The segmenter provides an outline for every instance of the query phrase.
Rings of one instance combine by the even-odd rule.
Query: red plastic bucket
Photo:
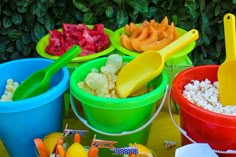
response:
[[[192,80],[197,80],[201,81],[207,78],[211,81],[217,81],[217,73],[219,66],[217,65],[205,65],[203,66],[198,66],[184,70],[177,75],[174,80],[171,92],[171,97],[178,105],[180,109],[180,128],[184,130],[189,137],[193,140],[199,143],[207,143],[215,150],[225,151],[230,150],[236,150],[236,116],[226,115],[217,113],[201,108],[187,100],[182,94],[185,85],[189,83]],[[185,144],[193,143],[182,133],[181,138],[182,145],[187,145]],[[217,153],[221,157],[236,157],[236,154],[231,154]]]

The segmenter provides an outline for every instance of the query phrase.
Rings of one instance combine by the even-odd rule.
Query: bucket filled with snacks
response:
[[[126,98],[120,98],[115,89],[116,76],[119,71],[127,62],[131,61],[135,57],[125,56],[121,56],[117,54],[114,54],[109,56],[93,60],[83,64],[75,69],[71,76],[70,82],[71,100],[72,108],[77,117],[86,125],[90,128],[90,132],[92,135],[96,134],[98,138],[109,140],[117,141],[117,144],[121,146],[126,146],[130,143],[139,143],[146,144],[148,137],[150,125],[151,122],[159,112],[161,107],[156,102],[162,98],[166,90],[168,79],[166,72],[164,71],[157,77],[151,81],[145,86],[130,97]],[[79,115],[77,104],[81,104],[84,116]],[[155,106],[159,106],[158,110]]]
[[[169,109],[172,102],[174,102],[179,106],[180,112],[180,126],[177,125],[172,117],[173,122],[182,133],[181,137],[182,145],[184,145],[195,142],[200,143],[208,143],[215,152],[221,157],[231,157],[236,156],[236,113],[236,106],[223,106],[219,100],[219,91],[217,75],[219,65],[205,65],[203,66],[198,66],[185,70],[181,72],[175,77],[171,91],[171,97],[173,101],[169,101]]]
[[[31,98],[15,101],[12,100],[12,98],[14,91],[20,83],[26,79],[29,75],[36,71],[44,68],[54,62],[48,59],[38,58],[29,58],[27,59],[23,59],[7,62],[0,65],[0,72],[5,75],[1,75],[0,80],[0,94],[2,95],[0,101],[0,138],[5,146],[8,152],[11,157],[28,156],[35,156],[34,151],[34,143],[32,142],[35,137],[40,137],[51,132],[60,131],[62,128],[62,114],[63,94],[68,87],[69,76],[69,72],[67,68],[63,68],[53,75],[50,84],[50,88],[45,92],[37,96]]]

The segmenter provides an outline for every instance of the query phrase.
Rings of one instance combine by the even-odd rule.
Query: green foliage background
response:
[[[52,29],[60,28],[62,23],[83,23],[88,24],[103,23],[108,28],[114,30],[132,21],[138,23],[146,19],[154,19],[158,21],[162,20],[164,16],[168,16],[170,21],[174,21],[176,26],[183,28],[187,30],[194,28],[198,29],[200,34],[200,38],[195,49],[190,55],[194,65],[207,64],[219,64],[225,59],[224,40],[223,17],[225,13],[232,13],[236,15],[236,0],[152,0],[68,0],[19,0],[15,1],[11,0],[0,0],[0,63],[16,59],[38,56],[38,55],[35,49],[38,40],[46,34]]]

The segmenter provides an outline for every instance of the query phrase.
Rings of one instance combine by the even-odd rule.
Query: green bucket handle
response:
[[[183,136],[193,143],[198,143],[190,137],[185,130],[180,127],[175,120],[173,116],[172,110],[171,108],[172,100],[174,103],[174,101],[171,97],[171,92],[169,92],[168,101],[168,108],[170,116],[171,119],[173,123],[176,127],[181,133]],[[236,154],[236,150],[229,150],[231,149],[227,150],[216,150],[212,149],[215,153],[222,154]]]
[[[86,126],[92,130],[100,134],[102,134],[108,136],[121,136],[133,134],[138,132],[142,130],[148,126],[148,125],[152,123],[153,119],[154,120],[161,110],[165,102],[166,97],[167,97],[168,90],[168,86],[167,84],[165,91],[165,93],[163,97],[160,105],[152,117],[142,126],[132,131],[124,131],[120,133],[116,134],[112,133],[109,133],[98,130],[89,124],[78,112],[76,108],[72,94],[70,94],[70,99],[72,108],[75,114],[80,121]]]

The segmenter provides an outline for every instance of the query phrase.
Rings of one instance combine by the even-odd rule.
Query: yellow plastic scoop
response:
[[[218,70],[219,91],[220,102],[221,102],[223,106],[228,105],[236,105],[236,98],[235,94],[236,90],[236,46],[235,25],[235,17],[234,15],[229,13],[224,16],[224,25],[225,41],[226,53],[226,57],[225,61],[221,64]]]
[[[116,87],[117,93],[118,91],[119,96],[124,98],[127,97],[131,94],[136,91],[161,73],[164,67],[165,62],[168,57],[185,47],[188,44],[193,41],[194,41],[199,38],[198,32],[196,29],[192,29],[182,36],[177,39],[167,46],[159,51],[154,51],[152,50],[146,51],[142,53],[122,68],[117,77]]]

